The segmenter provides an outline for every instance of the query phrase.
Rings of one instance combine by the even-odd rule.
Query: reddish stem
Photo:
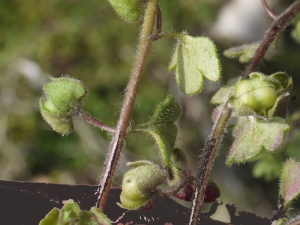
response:
[[[277,18],[277,16],[273,14],[273,13],[267,4],[265,0],[261,0],[261,2],[265,10],[270,17],[274,20],[278,19]]]

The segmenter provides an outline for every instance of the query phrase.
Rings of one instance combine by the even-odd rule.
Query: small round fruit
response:
[[[273,106],[275,103],[278,97],[275,85],[273,83],[259,79],[260,78],[253,78],[255,79],[246,80],[242,80],[236,85],[235,92],[235,96],[239,103],[247,106],[253,109],[254,111],[259,112],[262,110],[267,109]]]

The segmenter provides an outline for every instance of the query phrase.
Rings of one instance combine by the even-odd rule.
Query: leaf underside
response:
[[[194,95],[198,93],[202,90],[204,83],[205,78],[211,81],[218,82],[221,76],[221,68],[220,63],[215,44],[207,37],[194,37],[187,35],[182,35],[177,45],[171,61],[169,66],[169,70],[175,70],[176,78],[177,83],[183,92],[188,95]]]

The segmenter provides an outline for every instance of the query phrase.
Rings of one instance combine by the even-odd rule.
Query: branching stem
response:
[[[145,63],[152,41],[151,35],[153,31],[154,25],[155,20],[157,12],[157,0],[148,0],[147,4],[140,36],[135,59],[132,70],[130,76],[129,82],[127,86],[125,96],[122,107],[120,115],[114,135],[110,145],[108,154],[105,162],[104,169],[101,179],[99,183],[99,195],[97,204],[102,211],[104,209],[113,178],[123,144],[129,122],[136,97],[142,73]]]
[[[199,216],[201,212],[201,208],[203,204],[205,190],[213,163],[223,135],[228,121],[231,115],[232,110],[227,102],[224,106],[218,118],[214,123],[211,134],[208,140],[206,141],[202,156],[198,166],[196,187],[189,224],[190,225],[197,225],[199,220]],[[262,60],[264,55],[270,46],[273,41],[277,36],[291,21],[300,11],[300,0],[296,0],[284,13],[281,14],[268,31],[261,42],[252,59],[246,67],[244,71],[241,76],[244,79],[246,79],[250,73],[256,70],[259,64]]]

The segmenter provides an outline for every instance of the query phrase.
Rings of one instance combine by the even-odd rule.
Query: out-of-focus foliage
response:
[[[132,24],[122,21],[115,13],[107,1],[83,0],[48,1],[30,0],[1,0],[0,5],[0,157],[0,179],[9,180],[19,180],[64,183],[77,183],[94,184],[98,183],[110,138],[107,134],[79,120],[74,121],[75,132],[66,137],[62,137],[51,129],[41,116],[38,107],[38,100],[42,94],[42,86],[49,81],[49,77],[59,77],[63,74],[68,74],[83,81],[89,92],[83,108],[112,127],[116,124],[134,56],[136,43],[140,22]],[[196,171],[199,149],[203,149],[204,141],[210,132],[212,124],[210,118],[213,107],[209,102],[211,97],[223,83],[238,75],[244,66],[233,60],[221,57],[223,77],[219,85],[206,82],[201,94],[190,98],[183,95],[175,83],[174,75],[168,72],[167,68],[176,42],[172,40],[161,40],[154,43],[147,62],[132,118],[132,123],[137,124],[148,121],[154,110],[156,104],[162,101],[170,91],[183,108],[183,114],[178,124],[178,138],[175,145],[186,153],[192,171]],[[234,43],[230,40],[218,39],[218,32],[211,33],[210,27],[214,24],[221,8],[231,1],[219,0],[160,0],[163,22],[163,31],[175,30],[177,32],[187,31],[192,36],[208,36],[215,41],[219,53],[241,43]],[[232,140],[229,135],[225,137],[213,171],[213,178],[223,192],[221,201],[226,201],[226,190],[232,204],[250,204],[241,210],[246,210],[252,205],[258,211],[262,212],[257,203],[263,208],[262,198],[276,200],[278,183],[267,185],[261,180],[251,180],[252,165],[225,167],[225,156]],[[267,75],[279,71],[285,71],[294,78],[295,90],[291,93],[290,114],[299,109],[300,103],[296,96],[300,96],[300,85],[299,45],[293,42],[289,31],[280,39],[279,52],[283,57],[274,62],[263,63],[260,70]],[[118,172],[120,176],[127,170],[124,162],[145,159],[160,162],[154,142],[145,135],[133,134],[127,137]],[[262,194],[254,198],[253,190],[267,190],[268,195]],[[120,177],[117,176],[115,185],[121,185]],[[264,21],[268,27],[271,21]],[[287,4],[285,0],[278,3]]]
[[[59,77],[63,74],[68,74],[82,80],[86,87],[90,90],[84,108],[92,114],[111,126],[115,125],[118,118],[120,108],[135,52],[135,47],[140,24],[129,24],[121,20],[111,8],[108,2],[75,0],[61,1],[15,0],[9,1],[5,0],[0,2],[0,31],[1,35],[0,42],[0,86],[1,101],[0,118],[0,179],[10,179],[46,181],[68,183],[97,183],[102,170],[102,165],[109,141],[109,135],[79,121],[75,125],[76,132],[66,137],[62,137],[57,134],[43,121],[38,109],[38,99],[42,93],[42,85],[49,81],[49,77]],[[133,123],[140,123],[148,119],[157,103],[165,98],[168,91],[169,76],[167,70],[168,62],[175,42],[162,41],[154,44],[155,54],[150,55],[133,114]],[[204,24],[208,24],[214,16],[220,1],[205,1],[196,7],[183,1],[178,3],[160,0],[164,20],[163,28],[168,29],[175,28],[180,30],[189,29],[195,33],[195,23],[199,28]],[[145,137],[145,141],[136,141],[137,135],[128,138],[125,147],[135,154],[134,158],[149,157],[155,149],[154,144]],[[195,15],[187,19],[186,14]],[[206,14],[200,13],[195,9],[202,10]]]

